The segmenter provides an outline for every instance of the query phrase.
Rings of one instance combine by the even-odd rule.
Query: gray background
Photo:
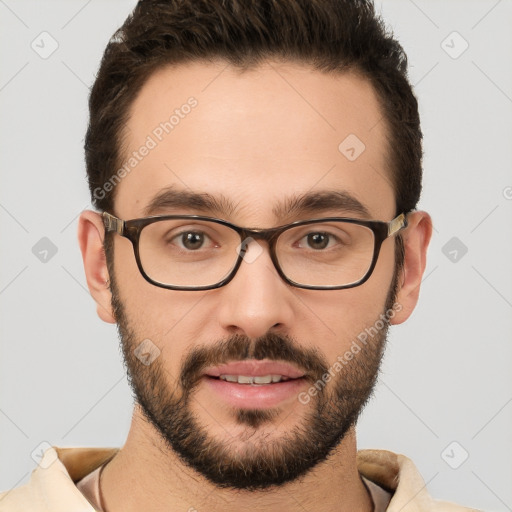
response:
[[[394,327],[375,398],[365,411],[359,425],[359,447],[383,448],[406,454],[416,462],[433,496],[488,510],[512,510],[512,437],[512,285],[512,170],[512,1],[384,0],[379,8],[410,56],[410,75],[420,102],[425,142],[425,182],[421,207],[432,214],[435,228],[418,309],[405,325]],[[82,147],[87,120],[87,97],[106,42],[134,5],[134,1],[26,1],[0,0],[0,133],[1,177],[0,200],[0,314],[1,336],[0,375],[0,489],[6,490],[26,482],[36,463],[30,455],[42,442],[63,446],[122,446],[129,428],[132,400],[119,351],[115,327],[100,322],[87,289],[76,238],[77,218],[82,209],[91,207],[86,186]],[[48,56],[53,44],[59,47]]]

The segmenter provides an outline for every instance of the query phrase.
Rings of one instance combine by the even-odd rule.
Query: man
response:
[[[184,0],[180,1],[141,1],[108,45],[90,99],[90,122],[85,145],[90,190],[97,211],[82,212],[78,234],[87,281],[101,320],[118,324],[124,357],[136,401],[129,437],[122,449],[50,448],[28,484],[0,497],[1,510],[196,511],[266,510],[377,511],[470,510],[431,499],[413,463],[404,456],[377,450],[356,451],[355,424],[375,385],[389,325],[405,322],[416,305],[432,228],[429,214],[415,210],[421,187],[421,135],[417,105],[406,76],[406,59],[399,44],[388,35],[369,2],[349,0],[256,2]]]

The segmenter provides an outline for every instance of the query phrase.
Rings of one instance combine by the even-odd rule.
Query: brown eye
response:
[[[314,249],[325,249],[329,243],[329,239],[330,235],[326,233],[312,233],[307,236],[307,240],[308,246]]]
[[[203,246],[205,239],[205,235],[200,232],[195,232],[189,231],[191,232],[185,232],[180,235],[180,241],[182,246],[186,249],[191,250],[195,250],[199,249]]]

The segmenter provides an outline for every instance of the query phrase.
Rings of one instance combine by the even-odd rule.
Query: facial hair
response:
[[[328,458],[335,450],[351,427],[355,425],[360,414],[372,395],[377,379],[388,332],[388,323],[362,346],[360,351],[336,373],[329,383],[322,382],[322,376],[329,372],[330,365],[318,350],[303,348],[291,337],[269,332],[258,339],[237,335],[206,345],[192,347],[184,357],[176,384],[172,390],[161,356],[146,366],[136,356],[134,351],[144,337],[130,326],[127,313],[119,297],[119,291],[112,271],[110,271],[112,304],[116,320],[129,381],[136,399],[148,422],[152,424],[170,450],[174,451],[186,465],[192,468],[217,487],[249,491],[269,489],[297,479]],[[237,440],[246,442],[242,451],[230,448],[229,443],[215,438],[193,413],[194,395],[206,366],[246,359],[265,359],[288,362],[305,372],[306,380],[317,390],[306,406],[298,402],[297,407],[309,407],[301,421],[278,438],[251,440],[252,435],[260,428],[270,425],[282,411],[278,408],[264,409],[234,409],[234,420],[248,431]],[[393,306],[396,292],[396,275],[385,302],[386,313]]]

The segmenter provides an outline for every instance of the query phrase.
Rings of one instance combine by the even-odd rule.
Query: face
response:
[[[204,291],[176,291],[154,287],[143,278],[137,268],[131,242],[115,234],[114,253],[109,267],[113,312],[118,324],[130,380],[146,420],[184,461],[218,486],[251,489],[281,484],[306,473],[329,456],[352,427],[373,389],[385,341],[389,311],[393,309],[395,277],[394,239],[384,241],[372,278],[357,288],[324,291],[301,289],[286,284],[274,268],[265,242],[252,243],[234,279],[222,288]],[[395,199],[387,165],[386,133],[375,94],[368,82],[353,74],[327,75],[296,64],[269,62],[242,74],[224,63],[190,64],[160,70],[147,81],[132,107],[124,144],[127,159],[151,138],[156,143],[116,187],[115,215],[125,220],[148,216],[148,207],[163,190],[173,190],[173,201],[161,201],[149,214],[199,214],[221,218],[243,227],[270,228],[298,220],[333,216],[390,221],[395,215]],[[289,206],[305,194],[321,196],[336,191],[361,203],[365,211],[354,207],[351,201],[330,202],[310,201],[301,208]],[[248,376],[283,375],[288,381],[260,384],[228,382],[218,377],[225,374]],[[175,201],[180,192],[203,194],[215,199],[215,208]],[[160,353],[148,366],[135,357],[142,341],[147,339]],[[338,147],[349,136],[365,145],[355,147],[357,159],[349,158]],[[163,124],[178,108],[172,129]]]

